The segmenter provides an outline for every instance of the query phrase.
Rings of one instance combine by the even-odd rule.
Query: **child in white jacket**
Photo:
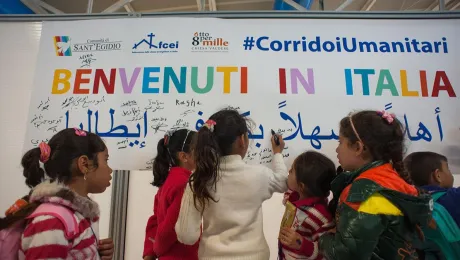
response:
[[[268,245],[264,236],[263,229],[262,202],[272,197],[275,192],[284,193],[287,189],[287,170],[281,153],[284,148],[284,142],[279,135],[279,146],[272,139],[273,153],[273,170],[261,165],[248,165],[243,160],[248,148],[248,129],[246,120],[235,110],[225,109],[214,114],[198,132],[194,152],[196,163],[196,169],[192,176],[183,196],[180,213],[175,229],[180,242],[191,245],[200,239],[201,229],[203,223],[203,229],[199,247],[199,260],[268,260],[270,254]]]

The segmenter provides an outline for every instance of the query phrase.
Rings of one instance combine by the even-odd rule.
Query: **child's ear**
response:
[[[302,194],[306,194],[307,193],[306,191],[306,187],[304,183],[298,182],[298,187]]]
[[[365,148],[362,142],[361,141],[357,141],[353,146],[354,146],[355,151],[358,156],[362,155],[366,149]]]
[[[77,166],[79,171],[84,175],[85,175],[89,172],[90,168],[90,162],[89,158],[85,155],[81,156],[77,159]]]
[[[179,152],[178,157],[181,162],[187,162],[187,156],[185,152]]]
[[[432,173],[432,177],[435,182],[439,184],[442,182],[441,173],[439,169],[437,169]]]

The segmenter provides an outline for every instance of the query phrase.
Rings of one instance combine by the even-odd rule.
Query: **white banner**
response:
[[[334,158],[339,121],[351,111],[363,109],[385,109],[395,114],[406,125],[410,149],[449,152],[448,148],[460,146],[459,129],[460,104],[458,100],[460,77],[458,62],[460,58],[460,20],[235,20],[183,18],[139,19],[97,20],[44,23],[28,123],[25,149],[30,149],[65,127],[78,127],[98,134],[107,142],[113,169],[150,169],[156,150],[156,143],[171,128],[198,129],[209,116],[221,108],[229,106],[237,108],[256,123],[250,134],[252,144],[245,160],[252,163],[268,163],[271,159],[270,143],[271,129],[281,133],[287,141],[285,156],[288,161],[304,150],[316,149]]]

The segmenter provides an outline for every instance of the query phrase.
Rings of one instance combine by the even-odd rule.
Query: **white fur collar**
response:
[[[61,183],[53,182],[46,180],[35,187],[32,192],[30,196],[30,200],[31,202],[35,201],[50,202],[61,204],[64,206],[70,207],[81,214],[86,218],[94,219],[99,217],[100,213],[99,208],[97,203],[86,197],[83,197],[71,190],[68,187]]]

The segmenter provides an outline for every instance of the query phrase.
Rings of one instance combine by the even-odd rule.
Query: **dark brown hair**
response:
[[[45,179],[45,173],[53,181],[58,181],[67,184],[78,171],[75,160],[81,156],[85,155],[92,161],[94,167],[98,168],[97,154],[106,150],[106,145],[100,137],[93,133],[86,132],[86,136],[78,136],[73,128],[62,130],[53,136],[48,143],[51,149],[49,160],[44,163],[44,171],[40,166],[40,156],[41,152],[39,147],[32,149],[25,153],[21,161],[23,168],[23,174],[25,178],[25,183],[31,188],[35,187]],[[30,215],[39,205],[38,201],[27,205],[15,213],[0,219],[0,229],[8,227],[17,221],[21,220]],[[29,202],[29,195],[22,198]]]
[[[294,160],[293,167],[295,171],[297,182],[303,183],[306,188],[306,196],[313,197],[328,197],[331,187],[331,181],[335,178],[336,174],[336,168],[333,162],[328,158],[322,154],[314,151],[308,151],[301,154]]]
[[[180,129],[166,136],[167,141],[165,143],[165,138],[160,139],[157,145],[157,155],[154,160],[153,165],[153,174],[154,180],[151,185],[158,187],[162,186],[166,179],[169,173],[170,168],[175,166],[179,166],[178,153],[181,152],[189,153],[191,150],[191,143],[197,132],[185,129]]]
[[[443,161],[447,163],[448,161],[446,157],[440,154],[432,152],[415,152],[410,154],[404,159],[404,163],[406,168],[409,173],[412,180],[416,186],[423,186],[431,184],[431,174],[437,169],[441,170]]]
[[[194,155],[196,166],[195,172],[191,176],[189,184],[194,194],[194,204],[197,209],[203,211],[208,200],[216,201],[212,196],[210,192],[211,188],[216,188],[216,183],[219,177],[220,161],[220,157],[232,154],[233,144],[238,137],[248,132],[247,120],[234,109],[223,109],[212,115],[209,119],[214,121],[216,124],[213,131],[206,127],[202,127],[198,132],[194,145]]]
[[[93,161],[94,167],[98,168],[97,154],[104,151],[106,149],[106,145],[100,137],[93,133],[86,132],[86,136],[77,136],[74,128],[71,128],[62,130],[53,136],[48,143],[51,149],[50,158],[44,165],[44,171],[40,166],[39,160],[40,158],[40,148],[34,148],[25,153],[21,161],[21,165],[23,166],[23,174],[26,179],[26,184],[31,188],[36,186],[44,179],[46,170],[46,175],[53,181],[57,180],[57,181],[65,183],[69,182],[76,171],[75,159],[85,155],[91,160]]]
[[[387,162],[391,162],[395,170],[407,183],[411,183],[411,180],[404,167],[403,160],[404,148],[405,132],[401,123],[396,117],[390,125],[377,111],[365,110],[343,118],[340,123],[340,134],[349,140],[350,144],[355,144],[358,140],[358,139],[349,120],[352,120],[355,129],[364,146],[365,151],[371,156],[373,161],[381,160]]]

